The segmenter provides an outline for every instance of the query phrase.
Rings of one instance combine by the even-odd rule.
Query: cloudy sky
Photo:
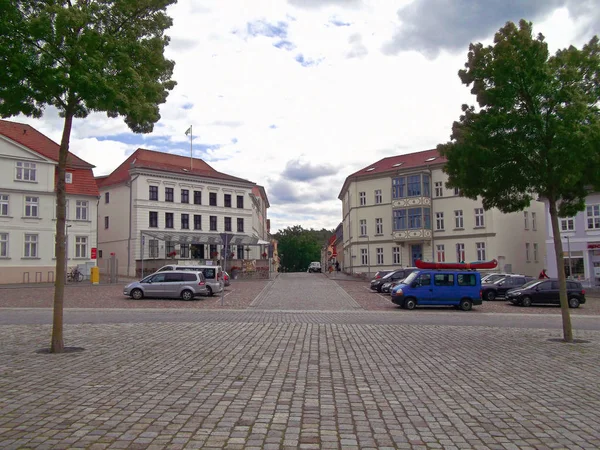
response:
[[[459,116],[461,103],[475,103],[467,88],[461,84],[456,72],[464,66],[469,42],[491,43],[492,36],[506,21],[524,18],[534,23],[535,31],[544,34],[552,51],[573,44],[579,47],[600,31],[599,0],[225,0],[181,1],[168,10],[175,24],[167,33],[172,39],[166,55],[176,62],[174,77],[178,84],[161,109],[161,118],[151,135],[134,135],[120,119],[109,119],[100,113],[74,123],[71,150],[96,166],[95,175],[108,174],[138,147],[189,155],[189,140],[184,133],[192,124],[194,157],[202,158],[220,171],[264,185],[270,201],[272,232],[297,224],[307,228],[335,228],[341,220],[341,202],[336,198],[347,175],[384,157],[428,149],[448,140],[452,123]],[[63,121],[50,109],[41,120],[21,118],[59,142]]]

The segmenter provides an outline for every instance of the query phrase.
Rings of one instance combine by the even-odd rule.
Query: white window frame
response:
[[[600,207],[599,203],[594,205],[586,205],[586,230],[595,230],[600,229]]]
[[[376,248],[376,252],[377,262],[378,265],[383,265],[384,263],[384,257],[383,248]]]
[[[110,221],[109,216],[104,216],[104,227],[105,229],[109,229]]]
[[[484,209],[482,208],[475,208],[475,227],[479,228],[483,228],[485,225],[484,213]]]
[[[562,232],[566,232],[575,231],[575,222],[574,217],[571,217],[567,218],[560,218],[560,231]]]
[[[9,256],[9,233],[0,233],[0,258],[8,258]]]
[[[395,265],[399,265],[401,260],[401,251],[400,247],[396,246],[392,248],[393,264]]]
[[[359,205],[361,206],[365,206],[366,204],[366,192],[359,192]]]
[[[529,220],[528,211],[524,211],[524,229],[527,230],[529,229]]]
[[[480,261],[486,261],[486,246],[485,242],[477,242],[476,244],[476,248],[477,260]]]
[[[80,200],[76,200],[76,220],[78,220],[87,221],[89,216],[89,203],[88,201]]]
[[[9,216],[10,211],[9,206],[10,198],[8,194],[0,194],[0,216],[4,216],[5,217]]]
[[[381,189],[377,189],[374,194],[375,202],[375,204],[381,204],[382,202],[382,191]]]
[[[439,181],[437,181],[434,183],[435,187],[435,197],[443,197],[443,182]]]
[[[364,265],[368,265],[368,253],[367,248],[361,248],[361,264]]]
[[[15,180],[19,181],[32,182],[37,182],[37,173],[36,163],[24,161],[17,161],[15,168]]]
[[[444,226],[444,213],[442,212],[436,212],[436,230],[442,231],[445,229]]]
[[[455,215],[455,228],[459,229],[463,229],[464,227],[464,221],[463,210],[456,210],[454,211]]]
[[[456,196],[460,196],[461,194],[460,189],[458,188],[454,188],[454,195]]]
[[[75,236],[75,258],[87,258],[88,238],[87,236]]]
[[[24,258],[38,258],[38,246],[39,238],[38,234],[26,233],[24,236],[24,245],[23,252]]]
[[[65,183],[68,184],[72,184],[73,180],[73,174],[70,172],[66,172],[65,175]]]
[[[531,261],[530,256],[530,243],[525,243],[525,250],[526,262],[530,262]]]
[[[443,244],[439,244],[437,245],[436,246],[436,254],[437,262],[445,262],[445,245]]]
[[[533,254],[534,262],[538,262],[539,261],[538,256],[538,245],[537,243],[533,243]]]
[[[382,235],[383,233],[383,219],[381,218],[377,218],[375,219],[376,225],[376,234],[378,235]]]
[[[151,239],[150,238],[148,247],[149,249],[149,257],[152,258],[158,258],[159,252],[159,241],[156,239]]]
[[[456,246],[456,250],[457,262],[465,261],[466,256],[465,253],[465,244],[463,243],[457,243]]]
[[[537,216],[536,212],[532,212],[531,214],[532,228],[533,231],[537,231]]]
[[[35,196],[25,196],[25,203],[24,216],[30,218],[39,218],[39,197]]]
[[[360,236],[366,236],[367,234],[367,223],[366,219],[360,219],[359,223],[360,229]]]

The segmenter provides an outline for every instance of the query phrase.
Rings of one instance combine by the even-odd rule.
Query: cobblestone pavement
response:
[[[588,342],[568,344],[551,340],[561,338],[561,330],[512,328],[405,325],[379,321],[386,314],[368,313],[357,323],[345,323],[343,316],[361,316],[345,294],[326,286],[331,301],[313,286],[321,285],[323,277],[313,277],[303,299],[297,299],[298,277],[286,274],[259,292],[248,312],[220,311],[217,316],[230,319],[164,323],[86,324],[65,326],[65,345],[81,347],[84,351],[61,354],[40,354],[35,351],[47,347],[51,330],[49,325],[0,325],[0,448],[174,449],[195,448],[313,449],[317,448],[512,449],[600,449],[600,331],[576,331],[576,337]],[[298,311],[298,300],[340,313]]]

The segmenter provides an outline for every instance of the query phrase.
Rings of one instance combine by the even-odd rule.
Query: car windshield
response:
[[[401,282],[405,283],[403,284],[410,284],[417,278],[418,274],[418,272],[413,272]]]
[[[481,281],[487,283],[492,283],[501,279],[505,278],[505,275],[496,274],[492,274],[485,277],[484,276],[484,280]]]
[[[535,286],[543,281],[544,280],[536,280],[538,279],[527,282],[518,289],[526,289]]]

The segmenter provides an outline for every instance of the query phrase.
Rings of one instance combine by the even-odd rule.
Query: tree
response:
[[[459,71],[460,79],[475,95],[480,108],[463,105],[463,115],[453,124],[451,142],[438,146],[438,151],[448,159],[445,170],[449,176],[447,186],[460,188],[463,196],[474,199],[480,196],[486,209],[496,207],[506,213],[522,210],[538,197],[548,201],[558,270],[564,340],[572,343],[573,337],[567,298],[562,245],[558,218],[571,216],[585,208],[585,199],[591,188],[598,188],[600,184],[600,121],[598,106],[600,95],[600,49],[597,36],[579,50],[573,46],[557,52],[551,58],[542,34],[532,37],[532,23],[521,20],[518,26],[510,21],[496,33],[493,45],[485,47],[480,43],[470,45],[465,69]]]
[[[53,326],[50,351],[56,353],[64,351],[63,332],[63,305],[65,270],[65,173],[73,118],[85,118],[92,112],[106,112],[111,119],[122,115],[131,130],[137,133],[149,133],[160,118],[159,105],[165,102],[169,91],[177,84],[171,80],[174,63],[164,58],[164,50],[170,40],[163,32],[173,24],[165,9],[177,0],[50,0],[9,0],[0,4],[0,115],[7,118],[21,113],[28,116],[41,117],[47,106],[56,107],[64,121],[59,155],[57,189],[56,258],[56,277],[54,299]]]
[[[307,230],[298,225],[293,227],[289,227],[276,233],[274,237],[278,240],[278,251],[279,255],[284,255],[282,263],[287,271],[305,271],[312,261],[320,261],[321,257],[320,254],[321,248],[326,240],[334,231],[322,229],[318,231],[313,229]]]

